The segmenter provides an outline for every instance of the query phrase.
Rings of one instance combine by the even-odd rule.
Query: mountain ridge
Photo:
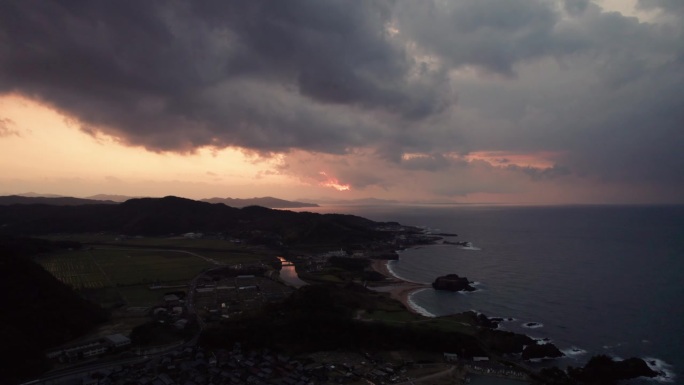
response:
[[[303,244],[352,244],[389,239],[392,235],[377,228],[383,224],[357,216],[338,214],[323,214],[272,209],[256,206],[250,206],[239,209],[220,203],[211,203],[170,196],[162,198],[147,198],[131,199],[121,204],[96,204],[65,206],[39,205],[10,205],[0,206],[0,234],[25,235],[64,233],[78,233],[109,232],[127,235],[162,236],[192,232],[212,233],[275,246]]]
[[[222,203],[232,207],[240,208],[250,206],[260,206],[270,208],[295,208],[318,207],[320,206],[318,204],[295,201],[290,201],[268,196],[264,197],[244,198],[218,198],[218,197],[202,199],[201,201],[211,203]]]
[[[9,196],[0,196],[0,205],[30,205],[39,204],[43,205],[66,206],[89,205],[112,204],[116,204],[116,202],[109,200],[97,200],[91,199],[60,196],[51,196],[49,197],[43,196],[7,195]]]

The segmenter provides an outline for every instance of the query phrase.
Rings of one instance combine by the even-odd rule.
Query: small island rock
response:
[[[456,274],[449,274],[447,275],[438,277],[432,284],[433,288],[437,290],[460,291],[475,291],[475,288],[470,285],[471,282],[465,277],[460,277]]]

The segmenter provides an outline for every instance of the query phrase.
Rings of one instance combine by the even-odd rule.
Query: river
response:
[[[282,264],[282,267],[279,274],[282,281],[291,286],[298,288],[309,284],[299,278],[295,268],[294,264],[283,257],[279,256],[278,257]]]

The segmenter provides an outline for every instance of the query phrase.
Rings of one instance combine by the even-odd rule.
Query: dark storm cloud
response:
[[[392,42],[385,29],[391,15],[389,3],[383,0],[356,2],[330,1],[208,1],[204,2],[12,1],[0,4],[0,21],[3,45],[0,55],[0,92],[16,91],[42,100],[76,116],[87,125],[102,127],[126,141],[157,150],[186,150],[205,145],[237,145],[266,151],[299,148],[338,152],[381,134],[373,124],[365,124],[353,116],[356,110],[379,110],[408,119],[416,119],[435,112],[446,105],[438,98],[441,79],[425,77],[409,84],[407,77],[414,64],[401,45]]]
[[[0,93],[14,92],[38,99],[78,118],[87,132],[112,134],[126,143],[163,151],[189,151],[204,146],[238,146],[259,152],[282,151],[354,155],[355,149],[365,149],[364,164],[346,168],[344,177],[359,186],[390,184],[366,171],[374,167],[409,173],[434,173],[447,192],[457,166],[447,155],[481,151],[558,154],[558,166],[545,170],[511,170],[525,179],[558,180],[564,175],[591,180],[652,183],[667,188],[684,185],[684,129],[684,2],[677,0],[638,0],[641,9],[664,11],[666,23],[652,23],[604,10],[592,0],[419,0],[168,1],[164,2],[116,1],[27,1],[0,1]],[[482,167],[479,171],[501,179],[502,171]],[[484,181],[478,184],[494,192],[497,184]],[[309,175],[318,175],[313,165]]]
[[[589,0],[563,0],[563,3],[565,11],[572,15],[576,15],[581,14],[586,10],[590,2]]]
[[[570,175],[571,171],[566,167],[555,165],[552,167],[542,169],[529,167],[522,167],[511,165],[506,168],[513,170],[520,170],[524,173],[529,176],[536,181],[543,180],[547,180]]]
[[[496,0],[460,0],[462,1],[434,2],[402,1],[399,14],[403,31],[411,38],[417,40],[421,47],[448,60],[451,66],[457,67],[471,65],[496,73],[508,76],[514,74],[514,65],[518,62],[556,53],[568,53],[578,49],[573,41],[555,33],[554,28],[560,17],[553,1],[532,0],[500,1]]]
[[[401,167],[408,170],[419,170],[434,171],[443,170],[451,166],[452,166],[453,160],[446,157],[440,154],[426,154],[419,156],[406,158],[401,160]]]

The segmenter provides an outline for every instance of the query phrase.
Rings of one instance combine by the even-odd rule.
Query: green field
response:
[[[115,234],[103,233],[80,233],[78,234],[60,234],[43,236],[42,238],[53,240],[67,240],[80,242],[86,244],[92,244],[107,245],[113,247],[154,247],[162,249],[192,249],[206,251],[215,251],[242,254],[249,254],[263,257],[265,255],[269,253],[265,247],[257,245],[251,245],[240,243],[234,243],[228,240],[214,239],[193,239],[181,237],[123,237]]]
[[[77,289],[96,288],[108,286],[124,286],[162,282],[168,282],[187,281],[203,270],[214,265],[201,258],[184,252],[168,251],[112,249],[95,249],[64,252],[40,257],[37,261],[57,278]]]
[[[113,303],[121,300],[128,305],[141,306],[153,304],[160,296],[160,292],[150,290],[148,286],[153,283],[184,284],[203,270],[215,265],[200,257],[181,251],[159,251],[139,249],[95,249],[87,250],[68,251],[41,256],[37,260],[43,267],[61,281],[102,303]]]
[[[107,278],[98,268],[93,259],[87,252],[80,251],[64,252],[58,255],[52,255],[44,257],[38,259],[37,262],[58,279],[64,283],[76,289],[97,289],[109,286]]]

